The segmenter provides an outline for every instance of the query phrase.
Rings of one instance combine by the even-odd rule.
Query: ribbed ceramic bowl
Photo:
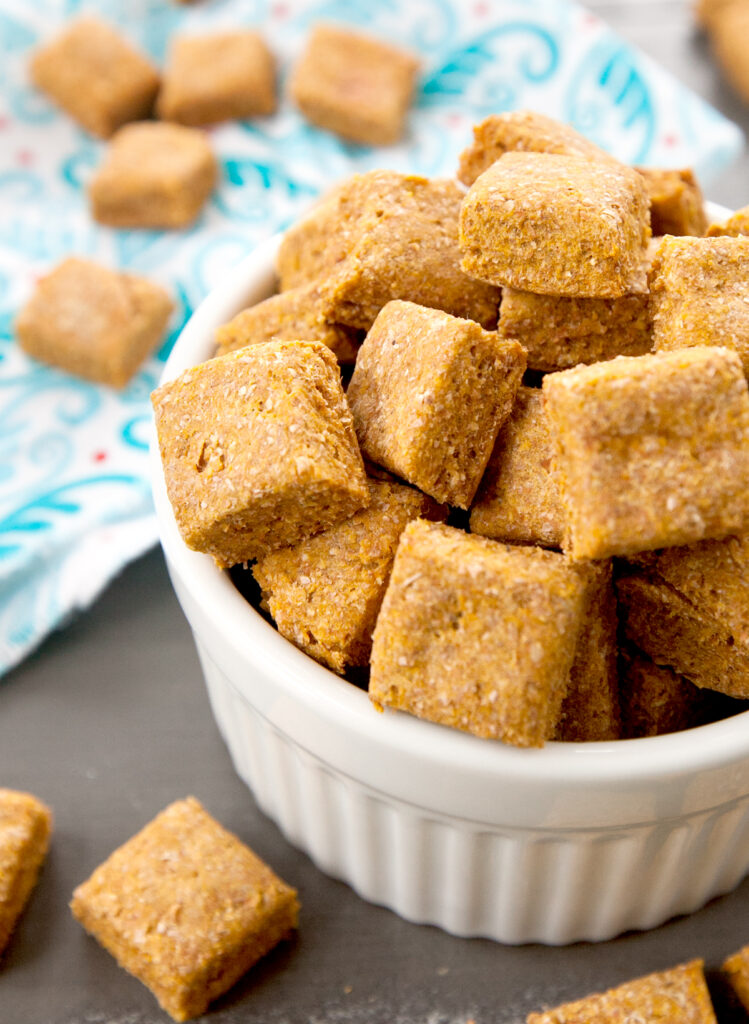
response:
[[[263,809],[324,872],[346,881],[365,899],[387,906],[408,920],[434,924],[461,936],[486,936],[506,943],[539,942],[553,944],[606,939],[626,930],[652,928],[672,916],[693,911],[713,897],[733,889],[749,869],[749,713],[680,734],[615,743],[551,744],[540,750],[515,749],[392,712],[376,713],[364,692],[326,670],[288,643],[251,607],[209,557],[189,551],[180,539],[166,494],[158,454],[153,455],[153,487],[161,537],[174,587],[193,631],[214,714],[237,769]],[[202,304],[184,330],[165,368],[165,380],[212,355],[214,329],[246,306],[271,294],[276,243],[273,239],[244,260]]]

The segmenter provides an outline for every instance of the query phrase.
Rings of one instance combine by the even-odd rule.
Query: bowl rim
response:
[[[572,743],[548,742],[543,748],[519,749],[495,740],[487,740],[388,709],[379,714],[373,709],[366,692],[320,665],[280,635],[241,595],[226,572],[219,570],[209,556],[189,550],[181,539],[168,498],[152,420],[151,449],[151,479],[161,541],[170,567],[193,595],[200,595],[201,611],[216,641],[250,666],[267,657],[272,664],[275,681],[286,696],[333,727],[349,730],[351,737],[378,744],[383,753],[421,759],[426,766],[459,770],[489,781],[530,781],[555,787],[570,785],[600,789],[615,783],[682,777],[749,759],[749,710],[720,721],[664,736],[600,742]],[[257,245],[203,300],[181,332],[164,367],[160,384],[212,355],[213,331],[250,303],[272,294],[280,234]],[[249,680],[233,678],[232,684],[244,699],[253,704]],[[731,211],[715,203],[705,204],[712,219],[725,219]]]

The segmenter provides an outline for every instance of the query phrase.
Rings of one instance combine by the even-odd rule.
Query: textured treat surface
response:
[[[585,578],[559,554],[536,548],[512,547],[448,527],[416,520],[403,533],[375,632],[369,694],[374,703],[406,711],[428,720],[519,746],[542,746],[555,727],[566,688],[584,612]]]
[[[140,122],[122,127],[114,136],[102,163],[88,186],[93,218],[110,226],[128,228],[179,228],[191,223],[197,216],[214,188],[218,172],[217,163],[205,134],[199,130],[174,124],[151,122]]]
[[[362,345],[347,394],[363,455],[423,490],[438,501],[468,508],[489,458],[499,428],[510,413],[525,366],[524,349],[516,342],[499,340],[495,333],[484,331],[477,323],[411,303],[394,301],[384,307]]]
[[[189,547],[211,554],[221,567],[252,560],[277,548],[292,545],[363,508],[368,503],[367,481],[334,355],[325,346],[312,342],[272,342],[246,347],[196,366],[156,390],[152,397],[167,491],[181,533]]]
[[[239,119],[272,114],[276,108],[275,61],[263,38],[256,32],[244,30],[215,33],[198,36],[180,36],[173,41],[157,105],[158,116],[163,119],[193,126],[206,125],[230,119]]]
[[[667,235],[687,235],[700,236],[704,235],[707,227],[707,221],[702,193],[694,174],[690,169],[662,169],[641,167],[637,169],[643,178],[650,202],[650,217],[653,236]]]
[[[70,256],[39,281],[34,292],[16,320],[16,332],[22,348],[33,357],[95,382],[121,388],[128,382],[144,359],[160,343],[174,305],[164,289],[142,277],[110,270],[90,261]]]
[[[74,893],[71,906],[74,916],[124,967],[151,990],[162,1007],[176,1020],[183,1021],[201,1014],[211,1001],[231,987],[239,977],[296,927],[299,908],[295,891],[278,878],[245,844],[218,824],[193,797],[172,804],[109,857]]]
[[[556,477],[566,515],[565,547],[576,560],[628,554],[741,532],[749,526],[749,394],[737,355],[725,349],[704,347],[637,357],[623,357],[546,376],[543,383],[545,406],[556,448]]]
[[[0,956],[7,945],[15,925],[27,902],[36,883],[39,870],[47,852],[52,826],[52,816],[49,808],[31,794],[0,788]]]
[[[648,200],[642,177],[631,168],[579,157],[543,153],[507,152],[475,181],[463,200],[460,219],[460,244],[463,254],[463,271],[480,280],[541,294],[588,297],[615,297],[646,290],[645,257],[650,233]]]

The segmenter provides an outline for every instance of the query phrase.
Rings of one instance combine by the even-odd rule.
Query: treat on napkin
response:
[[[276,115],[219,125],[210,135],[219,163],[219,185],[196,223],[184,231],[116,230],[91,221],[85,189],[105,149],[34,87],[27,72],[31,53],[63,27],[59,4],[0,0],[0,49],[3,79],[0,94],[0,674],[11,667],[75,610],[87,606],[112,576],[157,540],[148,480],[149,394],[156,385],[171,344],[194,307],[257,242],[292,222],[317,194],[350,173],[385,166],[402,173],[451,176],[474,125],[492,113],[521,108],[535,109],[568,122],[620,159],[636,165],[693,166],[703,184],[736,155],[741,145],[740,131],[659,68],[616,37],[596,16],[563,0],[528,7],[524,0],[502,0],[464,5],[457,0],[421,0],[393,5],[297,0],[269,5],[264,17],[249,18],[240,0],[188,8],[156,3],[136,12],[111,0],[87,4],[162,69],[170,39],[178,33],[210,33],[239,22],[261,32],[280,67],[282,100]],[[168,289],[176,305],[166,341],[121,393],[87,383],[30,360],[14,341],[13,320],[40,276],[70,253],[149,278]],[[347,143],[307,123],[288,98],[287,79],[314,23],[332,19],[402,46],[420,57],[421,70],[403,141],[384,150]]]

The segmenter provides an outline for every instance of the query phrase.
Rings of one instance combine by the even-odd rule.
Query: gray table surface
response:
[[[701,955],[713,972],[726,954],[749,942],[749,882],[695,914],[647,933],[627,935],[609,943],[558,948],[502,946],[488,941],[456,939],[435,929],[408,924],[387,910],[368,905],[342,884],[327,878],[283,839],[234,772],[212,718],[189,631],[172,592],[160,552],[154,551],[126,569],[91,610],[54,636],[0,684],[0,785],[30,790],[53,806],[56,822],[54,842],[37,889],[0,968],[0,1024],[156,1024],[167,1020],[145,988],[116,967],[115,962],[74,923],[66,906],[72,889],[106,856],[171,801],[191,793],[300,890],[303,910],[299,935],[256,967],[206,1018],[216,1024],[246,1023],[453,1024],[524,1021],[526,1013]],[[720,80],[693,28],[687,3],[631,0],[589,4],[616,28],[749,131],[749,113]],[[733,207],[749,203],[749,157],[745,157],[710,187],[710,198]],[[747,1021],[723,989],[717,973],[708,975],[722,1021]]]

